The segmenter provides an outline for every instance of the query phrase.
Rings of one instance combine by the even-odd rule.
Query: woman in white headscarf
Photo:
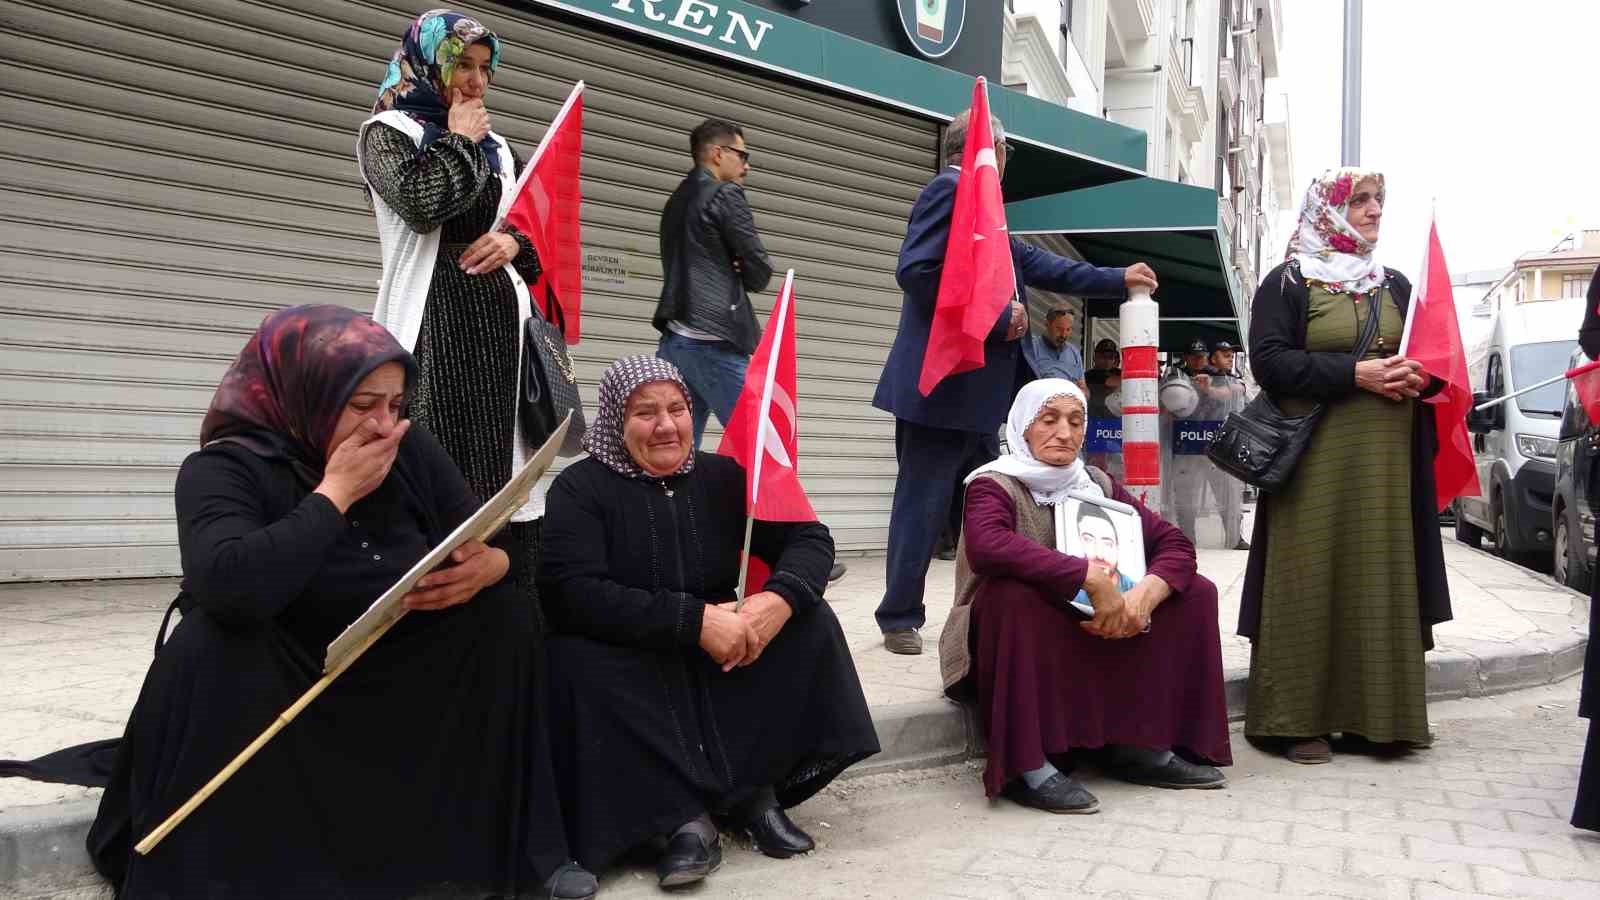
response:
[[[1285,262],[1266,275],[1254,298],[1249,338],[1251,367],[1262,389],[1289,414],[1303,414],[1322,403],[1326,410],[1285,488],[1262,499],[1257,509],[1238,632],[1253,641],[1245,734],[1257,743],[1273,743],[1293,761],[1310,764],[1330,762],[1334,733],[1354,739],[1346,745],[1376,744],[1402,748],[1428,744],[1424,652],[1433,646],[1431,627],[1451,617],[1438,520],[1433,464],[1437,441],[1433,414],[1418,415],[1418,399],[1430,397],[1442,384],[1423,375],[1420,365],[1397,355],[1412,287],[1402,274],[1378,264],[1376,248],[1385,198],[1384,177],[1361,169],[1333,169],[1309,188]],[[1354,352],[1375,309],[1379,323],[1364,354]]]
[[[1215,788],[1226,782],[1214,766],[1231,764],[1214,584],[1196,573],[1194,546],[1177,527],[1161,519],[1099,469],[1087,467],[1080,458],[1086,427],[1086,399],[1076,384],[1059,378],[1030,382],[1018,393],[1007,420],[1007,454],[968,476],[963,531],[957,559],[956,601],[939,643],[945,690],[954,699],[976,701],[987,743],[986,793],[1054,813],[1093,813],[1099,802],[1070,773],[1069,753],[1096,757],[1108,774],[1126,781],[1165,788]],[[1074,495],[1109,498],[1133,508],[1140,518],[1146,575],[1135,582],[1103,550],[1090,559],[1057,551],[1054,508]],[[1085,532],[1099,526],[1097,505],[1082,503],[1077,520]],[[1074,609],[1070,603],[1083,590],[1093,605],[1092,619]]]

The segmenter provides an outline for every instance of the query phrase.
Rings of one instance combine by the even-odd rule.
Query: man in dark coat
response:
[[[921,654],[920,627],[925,623],[924,584],[934,546],[945,523],[956,484],[967,472],[998,457],[997,429],[1008,410],[1019,365],[1019,341],[1028,331],[1027,309],[1015,299],[999,317],[987,337],[984,367],[944,378],[926,398],[917,389],[938,293],[960,169],[952,164],[928,183],[912,209],[895,276],[905,295],[898,331],[878,384],[872,405],[895,415],[898,473],[889,529],[886,594],[875,614],[889,651],[905,654]],[[1155,288],[1157,279],[1148,265],[1139,262],[1127,268],[1098,268],[1010,239],[1016,284],[1083,297],[1123,297],[1129,287]],[[960,113],[947,128],[943,147],[945,159],[960,160],[967,131],[967,113]],[[992,119],[998,170],[1004,175],[1007,149],[999,119]]]

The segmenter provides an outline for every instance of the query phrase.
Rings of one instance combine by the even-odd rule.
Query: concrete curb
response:
[[[100,897],[109,895],[90,864],[83,842],[99,801],[85,800],[0,812],[0,897]],[[1477,655],[1455,650],[1430,656],[1427,663],[1427,693],[1429,701],[1493,695],[1560,681],[1582,670],[1587,640],[1575,628],[1572,634],[1506,644],[1506,652]],[[973,710],[950,701],[929,701],[881,706],[871,710],[883,752],[846,772],[844,778],[931,767],[982,755],[982,738]],[[1243,719],[1249,671],[1236,668],[1225,673],[1225,689],[1230,721]]]

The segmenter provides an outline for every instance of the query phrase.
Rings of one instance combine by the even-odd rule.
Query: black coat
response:
[[[879,746],[848,645],[835,615],[822,596],[833,558],[833,544],[826,527],[818,523],[754,523],[751,547],[774,571],[763,586],[786,599],[794,614],[753,664],[724,673],[698,645],[706,605],[733,599],[744,527],[744,470],[732,458],[706,453],[688,475],[661,479],[621,477],[594,457],[574,464],[557,477],[548,496],[539,590],[553,632],[548,642],[551,702],[552,756],[573,855],[590,869],[604,868],[630,847],[666,834],[702,812],[728,810],[769,787],[784,807],[800,803]]]
[[[88,841],[91,857],[124,898],[215,896],[224,883],[237,896],[371,898],[427,895],[447,882],[468,895],[503,895],[530,887],[568,858],[544,739],[531,601],[507,578],[455,608],[407,615],[147,857],[130,848],[219,770],[319,678],[325,644],[478,506],[461,475],[432,435],[415,426],[402,441],[392,470],[381,485],[342,514],[282,461],[265,459],[238,445],[219,441],[189,456],[177,476],[176,505],[186,593],[183,618],[158,652],[134,707]]]
[[[718,181],[698,165],[678,186],[663,210],[659,232],[663,277],[661,297],[653,317],[653,325],[665,334],[668,322],[676,320],[724,339],[747,355],[754,352],[760,334],[747,292],[764,290],[773,274],[773,265],[759,237],[742,185]]]
[[[1589,638],[1583,675],[1580,705],[1580,715],[1600,722],[1600,647],[1600,616],[1594,612],[1600,605],[1600,578],[1594,578],[1592,588]],[[1587,306],[1579,334],[1579,343],[1590,360],[1600,358],[1600,269],[1596,270],[1587,291]],[[1600,821],[1600,796],[1590,801],[1597,808],[1589,814],[1593,820]],[[1600,497],[1589,497],[1590,504],[1600,504]],[[1596,482],[1591,480],[1591,491]]]
[[[1257,382],[1276,401],[1296,397],[1324,403],[1337,402],[1359,390],[1355,382],[1356,356],[1346,353],[1305,351],[1309,291],[1295,269],[1285,262],[1266,275],[1253,298],[1249,331],[1249,361]],[[1449,590],[1437,512],[1433,461],[1439,447],[1434,415],[1421,413],[1413,418],[1411,504],[1423,648],[1433,649],[1432,625],[1452,619]],[[1268,541],[1267,506],[1258,506],[1241,604],[1238,634],[1254,639],[1259,626]],[[1388,291],[1403,318],[1411,296],[1411,284],[1400,272],[1386,268]],[[1443,387],[1436,379],[1423,394],[1427,397]],[[1338,438],[1321,434],[1312,440]]]

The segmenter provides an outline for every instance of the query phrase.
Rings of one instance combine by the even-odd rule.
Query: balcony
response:
[[[1154,34],[1155,16],[1155,3],[1151,0],[1109,0],[1107,7],[1107,14],[1114,28],[1124,40],[1140,40]]]
[[[1239,97],[1239,91],[1240,85],[1237,67],[1234,60],[1230,58],[1221,58],[1219,62],[1219,106],[1229,109],[1233,109]]]
[[[1182,137],[1190,143],[1202,139],[1210,115],[1204,92],[1198,87],[1191,85],[1192,75],[1190,69],[1191,61],[1186,54],[1184,45],[1179,40],[1171,40],[1168,47],[1168,58],[1165,69],[1168,100],[1171,111],[1179,124]]]

